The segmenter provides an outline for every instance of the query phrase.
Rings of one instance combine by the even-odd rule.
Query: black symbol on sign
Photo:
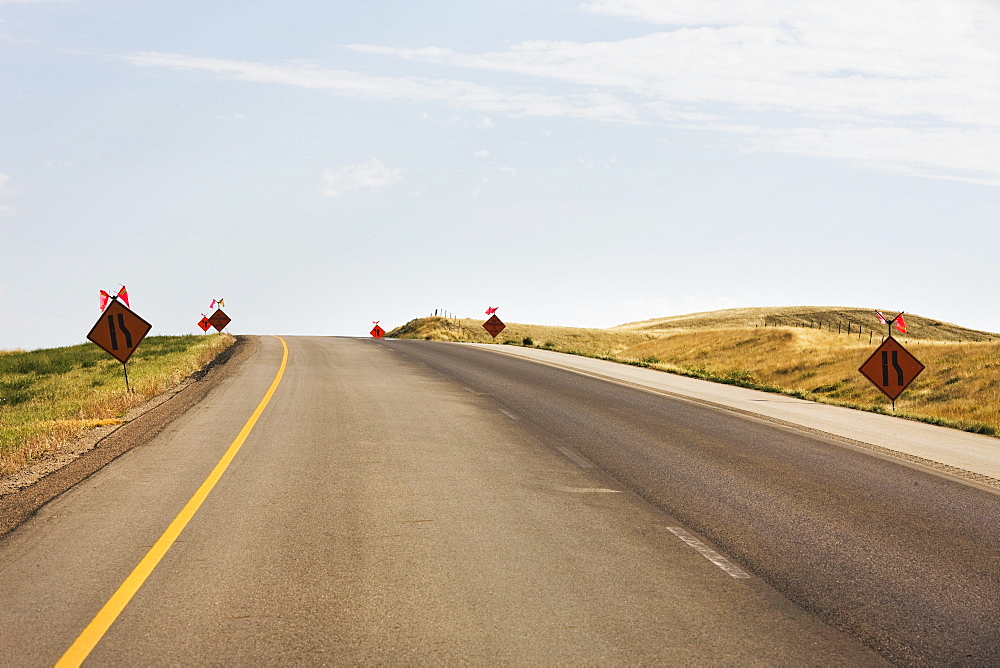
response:
[[[116,328],[114,322],[114,314],[108,314],[107,318],[112,349],[115,351],[119,350]],[[131,349],[133,346],[131,334],[125,325],[123,314],[117,313],[118,325],[125,337],[126,344],[126,348]]]
[[[904,372],[898,361],[898,351],[892,351],[892,366],[897,373],[897,384],[901,386],[904,384]],[[882,360],[883,386],[889,386],[889,351],[882,351]]]

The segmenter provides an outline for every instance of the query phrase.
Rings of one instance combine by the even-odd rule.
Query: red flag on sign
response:
[[[893,324],[898,331],[904,334],[907,333],[905,321],[903,317],[903,313],[901,313],[894,319]]]
[[[104,310],[107,306],[111,296],[108,292],[100,289],[100,310]],[[127,291],[124,285],[123,285],[115,296],[115,298],[121,298],[128,308],[129,304]]]
[[[493,315],[497,311],[498,307],[488,307],[486,310],[486,315]]]
[[[884,324],[888,324],[888,322],[882,312],[876,309],[875,313],[880,323]]]

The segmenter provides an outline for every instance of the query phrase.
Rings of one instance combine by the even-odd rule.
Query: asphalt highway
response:
[[[773,423],[469,346],[423,342],[288,336],[287,369],[251,430],[246,423],[275,379],[284,351],[280,339],[264,337],[257,353],[233,376],[149,442],[133,449],[43,508],[33,519],[0,540],[0,666],[52,665],[73,646],[238,440],[246,439],[198,509],[88,652],[93,665],[176,664],[511,663],[761,665],[997,664],[1000,660],[1000,633],[994,616],[1000,602],[1000,498],[994,493]]]
[[[384,345],[447,374],[535,426],[540,437],[575,449],[601,470],[665,513],[708,539],[723,552],[797,604],[898,663],[997,664],[1000,660],[1000,623],[993,612],[1000,608],[1000,495],[922,469],[843,446],[840,442],[711,407],[571,373],[553,373],[529,362],[514,368],[487,351],[426,343],[418,348],[388,341]]]

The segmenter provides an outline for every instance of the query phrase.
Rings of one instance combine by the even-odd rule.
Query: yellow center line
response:
[[[283,357],[277,374],[264,397],[221,459],[207,478],[161,536],[90,623],[81,633],[56,664],[57,668],[81,665],[134,596],[193,517],[221,477],[238,452],[272,397],[284,373],[288,357],[288,347],[282,337],[275,337],[282,343]]]

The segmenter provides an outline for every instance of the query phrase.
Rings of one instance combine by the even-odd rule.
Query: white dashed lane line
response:
[[[565,456],[582,468],[592,468],[593,466],[591,463],[581,456],[564,447],[557,447],[557,450],[561,452]]]
[[[716,565],[734,578],[746,579],[751,577],[750,575],[721,555],[714,551],[691,535],[685,529],[678,527],[666,527],[670,531],[683,541],[703,555],[707,559]]]

